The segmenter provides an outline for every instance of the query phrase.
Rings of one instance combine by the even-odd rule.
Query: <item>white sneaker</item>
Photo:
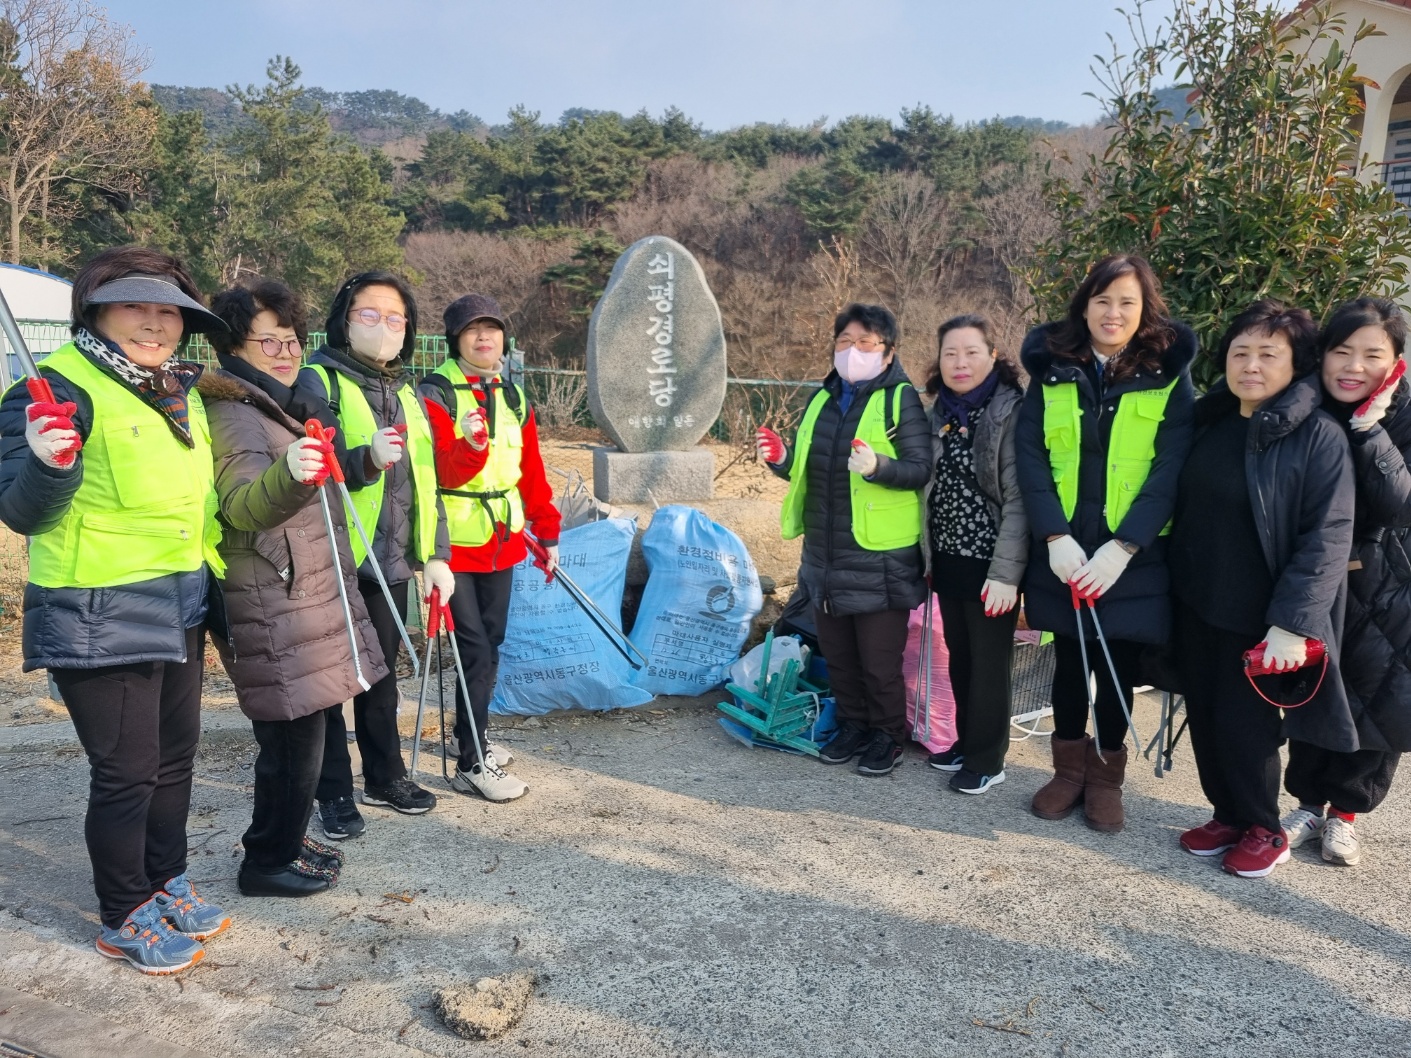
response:
[[[513,761],[513,753],[508,748],[496,743],[487,741],[487,763],[491,763],[490,757],[497,766],[504,767]],[[455,735],[451,735],[448,740],[447,747],[448,755],[458,757],[460,752],[459,742]]]
[[[1357,865],[1360,861],[1360,848],[1354,824],[1335,816],[1330,816],[1323,831],[1322,844],[1322,858],[1329,863],[1348,866]]]
[[[1318,839],[1323,834],[1326,818],[1300,807],[1287,813],[1280,822],[1286,835],[1289,847],[1296,849],[1309,842]]]
[[[517,799],[527,792],[528,786],[517,778],[509,774],[488,759],[483,770],[480,765],[473,765],[469,772],[457,769],[451,781],[452,788],[459,792],[467,794],[477,793],[492,802],[505,802]]]

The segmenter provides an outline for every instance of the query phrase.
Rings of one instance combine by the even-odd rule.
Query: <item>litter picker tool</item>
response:
[[[1090,719],[1093,730],[1093,746],[1100,761],[1105,763],[1100,744],[1095,702],[1095,695],[1090,675],[1083,617],[1083,598],[1076,586],[1069,584],[1077,623],[1077,635],[1081,653],[1082,667],[1082,676],[1088,700]]]
[[[550,557],[546,548],[526,531],[524,538],[536,566],[545,571],[548,580],[557,580],[569,596],[589,617],[614,647],[634,669],[640,669],[650,661],[628,637],[574,581],[559,565],[550,566]],[[640,662],[633,658],[632,654],[636,655]]]
[[[337,589],[342,610],[357,682],[364,691],[370,690],[371,686],[363,672],[357,640],[357,633],[347,594],[331,511],[325,488],[321,484],[316,486],[318,493],[324,525],[329,542]],[[309,436],[317,440],[326,442],[331,439],[318,422],[312,420],[306,427]],[[331,469],[337,467],[337,457],[330,453],[325,457]],[[314,433],[316,427],[319,433]]]
[[[924,744],[931,739],[931,726],[930,707],[932,691],[931,673],[933,644],[932,639],[934,626],[931,595],[928,590],[922,625],[922,636],[918,651],[917,693],[916,712],[913,717],[913,739]]]
[[[439,608],[441,623],[450,646],[458,683],[466,709],[466,715],[474,745],[477,760],[483,773],[487,772],[486,764],[480,734],[474,718],[468,686],[455,634],[454,620],[448,603],[441,601],[438,590],[434,589],[430,602],[433,609]],[[444,718],[442,724],[442,733],[444,741]]]
[[[1103,653],[1107,662],[1115,690],[1133,740],[1133,751],[1138,750],[1142,742],[1135,726],[1131,711],[1102,627],[1095,609],[1096,596],[1082,593],[1074,587],[1075,598],[1085,601]]]
[[[374,551],[372,543],[361,521],[346,484],[344,473],[335,455],[329,457],[330,478],[336,487],[351,521],[363,543],[367,554],[367,560],[381,589],[402,641],[410,658],[414,677],[420,673],[417,654]],[[305,425],[308,436],[321,440],[330,440],[329,433],[317,419],[310,419]],[[389,670],[395,670],[395,658],[387,659]]]
[[[26,386],[32,400],[37,403],[56,403],[52,388],[48,380],[41,375],[21,333],[15,318],[1,291],[0,293],[0,327],[3,331],[10,349],[19,359],[27,377]]]
[[[1166,772],[1173,770],[1173,755],[1176,743],[1185,728],[1184,721],[1180,730],[1173,733],[1175,725],[1175,714],[1180,707],[1181,697],[1170,692],[1164,692],[1162,716],[1158,732],[1148,744],[1143,755],[1150,760],[1154,750],[1156,754],[1154,772],[1156,777],[1162,778]]]
[[[449,607],[441,601],[439,588],[432,588],[428,601],[428,613],[426,631],[426,654],[421,670],[421,685],[416,717],[416,725],[411,754],[409,774],[414,781],[418,772],[421,736],[431,665],[431,655],[434,644],[437,653],[443,776],[449,782],[446,763],[444,688],[444,666],[440,664],[441,657],[440,632],[443,624],[447,625],[447,631],[452,640],[453,650],[457,649],[454,640]],[[462,692],[466,689],[456,650],[457,671],[461,678]],[[484,764],[477,731],[476,736],[477,755]],[[474,720],[471,716],[471,727],[475,730]]]

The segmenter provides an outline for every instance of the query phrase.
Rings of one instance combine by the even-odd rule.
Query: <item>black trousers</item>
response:
[[[468,717],[473,717],[483,751],[486,745],[490,701],[493,695],[499,665],[499,649],[505,638],[513,578],[513,569],[485,573],[455,573],[456,589],[450,600],[450,608],[455,624],[455,636],[471,700],[467,704],[457,681],[455,734],[460,748],[458,766],[465,772],[478,762]]]
[[[814,616],[820,648],[827,665],[839,721],[850,721],[871,729],[887,733],[899,744],[905,744],[907,736],[906,711],[906,686],[902,671],[902,660],[907,641],[909,610],[892,610],[875,613],[843,616],[830,615],[815,607]]]
[[[323,759],[323,743],[328,722],[323,709],[302,717],[283,721],[252,721],[253,733],[259,748],[254,767],[254,803],[251,823],[242,838],[246,856],[256,868],[274,870],[291,862],[299,856],[311,814]]]
[[[361,754],[365,786],[384,787],[407,775],[397,724],[398,701],[396,667],[401,640],[392,612],[377,582],[359,579],[359,585],[373,628],[389,670],[388,675],[354,698],[354,716],[356,740]],[[352,794],[351,759],[347,749],[346,728],[341,709],[331,709],[326,712],[323,768],[317,784],[317,799],[323,802]],[[388,585],[400,615],[404,620],[408,607],[409,581]]]
[[[1243,829],[1256,825],[1277,833],[1280,828],[1278,805],[1281,764],[1278,752],[1283,741],[1281,710],[1261,699],[1243,672],[1243,653],[1258,644],[1262,637],[1227,632],[1209,625],[1190,607],[1177,603],[1175,621],[1176,644],[1191,741],[1202,789],[1212,806],[1215,821]]]
[[[192,766],[200,733],[200,708],[204,655],[204,625],[186,629],[186,662],[162,662],[112,666],[88,670],[59,669],[51,671],[90,763],[90,788],[85,833],[102,924],[114,928],[170,880],[186,871],[187,826],[192,780]]]
[[[1389,791],[1401,756],[1399,752],[1372,750],[1340,753],[1290,738],[1287,770],[1284,777],[1285,789],[1305,805],[1328,805],[1337,810],[1354,814],[1370,812],[1381,804]]]
[[[1131,707],[1132,689],[1137,683],[1142,645],[1108,637],[1108,644],[1119,679],[1121,699],[1100,644],[1096,639],[1087,641],[1087,669],[1083,667],[1081,645],[1076,637],[1055,633],[1053,640],[1055,652],[1055,668],[1050,699],[1054,712],[1054,735],[1060,739],[1074,740],[1086,737],[1089,720],[1088,688],[1090,673],[1096,677],[1095,713],[1097,730],[1093,734],[1102,750],[1120,751],[1124,745],[1128,732],[1127,719],[1122,707],[1122,699]]]
[[[1009,743],[1013,646],[1018,606],[1003,615],[986,617],[982,600],[956,599],[937,594],[949,657],[949,674],[956,704],[957,743],[967,769],[987,776],[1001,773]]]

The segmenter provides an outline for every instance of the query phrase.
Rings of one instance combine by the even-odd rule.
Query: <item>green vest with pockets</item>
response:
[[[520,479],[523,438],[522,422],[519,415],[528,406],[522,387],[514,386],[519,414],[511,407],[502,385],[493,389],[495,402],[495,431],[491,434],[487,462],[475,478],[458,489],[442,488],[441,495],[447,517],[450,540],[455,546],[478,547],[488,542],[495,531],[496,523],[504,524],[510,534],[524,529],[524,515],[521,497],[517,486]],[[478,402],[475,391],[481,387],[473,387],[456,361],[448,358],[433,373],[450,381],[456,404],[451,410],[454,437],[462,439],[461,420]]]
[[[860,547],[874,551],[895,550],[915,545],[920,542],[921,496],[919,491],[888,488],[850,472],[851,519],[853,536]],[[793,539],[803,534],[808,455],[817,418],[830,396],[826,389],[819,391],[808,406],[796,435],[794,459],[790,475],[790,482],[781,513],[781,530],[784,539]],[[858,424],[855,438],[864,441],[879,455],[897,457],[892,435],[901,413],[903,384],[878,390],[871,393]]]
[[[1148,476],[1155,457],[1155,441],[1175,381],[1162,388],[1126,393],[1121,396],[1110,436],[1107,457],[1104,511],[1109,529],[1115,532],[1130,509]],[[1071,521],[1078,499],[1083,410],[1080,405],[1076,381],[1044,386],[1044,441],[1049,453],[1051,470],[1065,517]],[[1170,532],[1170,523],[1162,531],[1163,536]]]
[[[103,588],[114,587],[210,566],[219,578],[226,569],[216,549],[221,537],[209,430],[203,404],[194,388],[188,395],[188,418],[194,446],[188,449],[173,433],[165,417],[101,370],[70,342],[46,358],[43,366],[85,391],[92,401],[92,425],[82,451],[83,482],[57,527],[31,537],[29,548],[29,581],[43,587]]]
[[[414,510],[412,514],[414,556],[423,563],[434,555],[437,515],[434,452],[429,425],[412,386],[400,386],[396,392],[407,426],[406,444],[414,496]],[[369,445],[380,428],[362,390],[353,379],[344,384],[330,377],[330,370],[322,365],[309,365],[309,369],[321,379],[330,404],[336,412],[349,449]],[[385,492],[385,472],[376,483],[355,491],[349,490],[352,506],[370,539],[374,538]],[[367,549],[355,528],[349,536],[356,566],[360,566],[366,557]]]

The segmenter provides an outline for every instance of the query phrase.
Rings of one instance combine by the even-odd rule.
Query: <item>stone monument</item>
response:
[[[726,388],[726,344],[718,305],[695,258],[680,244],[665,236],[650,236],[633,243],[618,260],[589,321],[586,356],[589,407],[598,425],[617,446],[594,449],[594,494],[607,503],[669,502],[708,499],[713,495],[714,456],[698,443],[720,415]]]

